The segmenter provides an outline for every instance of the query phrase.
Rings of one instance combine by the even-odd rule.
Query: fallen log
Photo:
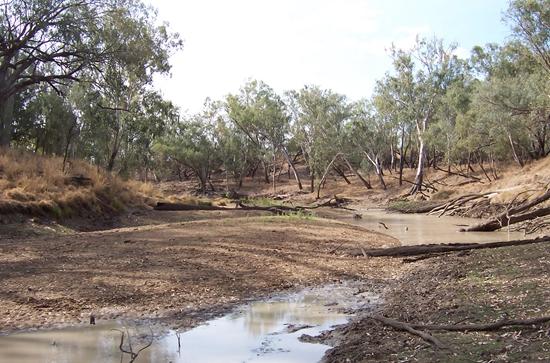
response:
[[[161,202],[157,202],[157,204],[154,208],[155,210],[164,211],[179,211],[202,210],[236,210],[233,208],[221,207],[217,206],[207,205],[206,204],[202,205],[189,204],[179,203]]]
[[[496,218],[491,219],[488,221],[473,226],[459,229],[462,232],[467,232],[476,231],[487,232],[494,231],[503,227],[513,224],[545,216],[550,215],[550,207],[545,207],[526,213],[508,216],[500,216]]]
[[[404,246],[388,248],[372,249],[368,249],[355,253],[356,256],[366,255],[372,257],[405,257],[426,254],[468,250],[517,246],[538,243],[550,242],[550,236],[537,237],[539,238],[520,240],[516,240],[500,242],[494,242],[481,244],[475,243],[463,243],[441,244],[429,244],[409,246]]]
[[[454,172],[449,170],[445,170],[436,166],[435,165],[434,169],[444,172],[450,175],[460,176],[466,178],[470,179],[476,182],[480,182],[482,183],[481,179],[475,176],[469,175],[464,174],[459,172]]]
[[[214,211],[231,211],[246,210],[267,211],[276,214],[285,214],[291,212],[296,212],[304,210],[300,207],[276,206],[265,207],[259,206],[249,206],[245,205],[240,201],[238,201],[235,208],[222,207],[218,206],[206,205],[201,205],[178,203],[158,202],[154,209],[160,211],[195,211],[199,210]]]
[[[532,212],[519,215],[518,214],[550,199],[550,187],[545,193],[536,198],[531,201],[528,201],[516,207],[511,208],[500,214],[482,223],[469,227],[461,229],[460,232],[481,231],[494,231],[503,227],[516,223],[538,217],[550,214],[550,207],[542,208]]]
[[[550,321],[550,316],[545,316],[541,317],[522,320],[520,319],[504,319],[495,323],[477,324],[460,324],[452,325],[410,324],[410,326],[416,329],[450,331],[493,331],[498,330],[504,327],[513,326],[530,326],[542,324]]]
[[[303,211],[315,209],[323,207],[331,207],[349,209],[343,206],[350,200],[344,198],[334,197],[325,202],[310,206],[288,206],[284,205],[264,206],[245,205],[241,200],[236,201],[236,205],[235,208],[222,207],[204,204],[200,205],[194,204],[163,202],[158,202],[154,209],[160,211],[193,211],[197,210],[218,211],[250,210],[267,211],[277,214],[283,214],[291,212],[303,212]]]
[[[409,324],[392,319],[377,315],[368,317],[374,320],[378,321],[385,325],[389,326],[397,330],[404,331],[408,332],[412,334],[420,337],[424,340],[430,343],[436,347],[440,349],[447,349],[448,347],[435,337],[425,332],[423,332],[414,328]]]
[[[463,195],[459,197],[453,199],[442,205],[436,207],[431,210],[428,214],[434,214],[439,211],[438,217],[440,217],[446,213],[447,211],[451,210],[451,211],[464,205],[464,204],[480,198],[485,198],[494,192],[486,192],[488,193],[476,194],[471,194]]]

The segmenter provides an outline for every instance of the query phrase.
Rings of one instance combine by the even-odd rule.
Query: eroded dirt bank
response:
[[[407,264],[413,269],[387,285],[384,304],[378,313],[403,322],[440,325],[490,323],[506,318],[513,319],[525,319],[550,315],[550,243],[532,245],[458,253]],[[372,312],[365,312],[363,317],[322,337],[327,342],[339,345],[325,354],[325,362],[521,362],[550,361],[550,323],[529,327],[504,328],[491,332],[460,332],[428,331],[447,345],[450,349],[438,350],[417,336],[397,331],[365,316]],[[375,263],[376,259],[370,259],[368,264]]]
[[[367,263],[364,259],[350,256],[349,252],[360,247],[390,246],[398,243],[395,239],[365,229],[327,220],[292,217],[245,217],[241,217],[126,228],[107,231],[35,238],[4,239],[0,245],[0,330],[4,334],[17,329],[75,323],[86,321],[92,313],[100,320],[114,318],[169,318],[180,326],[190,326],[205,318],[210,313],[246,300],[297,286],[304,286],[346,279],[359,279],[363,278],[390,279],[400,272],[400,261],[374,260]]]

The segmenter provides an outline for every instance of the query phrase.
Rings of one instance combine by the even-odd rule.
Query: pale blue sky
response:
[[[509,27],[501,21],[503,12],[508,6],[508,0],[410,0],[200,0],[149,0],[152,5],[159,9],[159,18],[169,22],[172,30],[180,33],[185,43],[184,50],[172,57],[172,78],[157,79],[156,83],[166,97],[185,110],[197,112],[207,96],[217,100],[236,91],[249,78],[263,80],[279,92],[300,88],[306,84],[315,84],[345,94],[354,100],[371,95],[375,82],[391,68],[391,62],[385,50],[393,43],[402,48],[410,47],[417,35],[430,37],[434,35],[459,44],[457,55],[466,56],[474,45],[504,41],[509,35]]]

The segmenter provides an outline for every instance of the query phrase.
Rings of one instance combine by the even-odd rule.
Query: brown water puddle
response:
[[[400,240],[403,245],[409,245],[439,243],[483,243],[512,240],[523,239],[524,237],[523,233],[519,232],[498,231],[494,232],[459,232],[460,226],[476,224],[480,222],[479,219],[445,216],[439,218],[435,215],[391,213],[381,209],[365,209],[357,211],[362,215],[362,219],[353,219],[350,215],[348,222],[353,224],[358,225],[387,234]]]
[[[367,305],[372,306],[377,303],[377,297],[357,293],[358,289],[352,283],[330,285],[319,288],[306,289],[298,293],[246,305],[237,311],[180,334],[179,339],[175,331],[157,332],[153,344],[141,353],[135,362],[212,362],[318,362],[330,346],[302,342],[297,339],[303,334],[316,335],[334,325],[346,323],[351,315],[343,311]],[[112,329],[123,330],[127,328],[132,338],[133,350],[137,351],[150,333],[149,327],[143,324],[113,322],[95,326],[83,326],[52,330],[19,333],[0,337],[0,362],[20,363],[53,362],[128,362],[129,356],[119,351],[120,332]]]

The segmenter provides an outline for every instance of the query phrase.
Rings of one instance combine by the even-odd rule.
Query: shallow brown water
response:
[[[438,243],[482,243],[520,239],[524,238],[523,233],[519,232],[495,231],[497,232],[459,232],[460,226],[480,223],[479,219],[445,216],[439,218],[435,215],[391,213],[381,209],[366,209],[357,211],[362,215],[362,219],[355,219],[349,218],[352,224],[358,225],[390,235],[400,240],[403,245],[408,245]],[[381,223],[386,224],[387,230]]]
[[[330,346],[300,342],[297,338],[303,334],[316,335],[336,324],[345,323],[350,316],[341,309],[376,303],[377,296],[355,295],[357,289],[346,284],[340,284],[311,289],[267,301],[252,303],[231,314],[210,321],[206,324],[181,333],[179,343],[175,331],[157,332],[153,345],[141,353],[136,362],[206,362],[210,363],[223,362],[318,362]],[[149,333],[148,327],[143,324],[113,322],[94,326],[81,326],[62,329],[21,333],[0,337],[0,363],[71,362],[128,362],[128,355],[121,354],[118,346],[120,342],[120,332],[112,329],[129,329],[135,351],[139,349],[145,336]],[[296,326],[306,325],[310,327],[289,333],[289,324]]]

